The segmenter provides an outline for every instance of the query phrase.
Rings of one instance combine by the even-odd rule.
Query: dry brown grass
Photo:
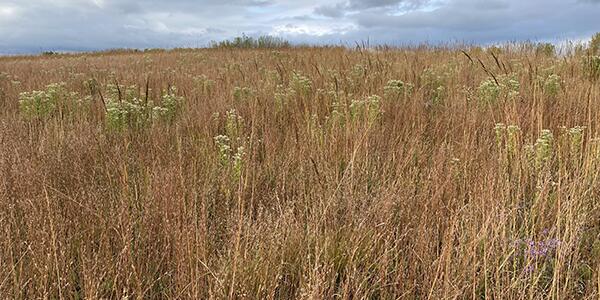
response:
[[[586,73],[581,53],[558,58],[537,54],[530,46],[493,55],[480,49],[467,49],[472,61],[460,51],[428,48],[378,51],[353,51],[340,48],[302,48],[277,51],[213,49],[142,53],[120,52],[82,55],[0,58],[0,257],[0,297],[7,299],[139,298],[194,299],[458,299],[475,298],[506,299],[598,299],[600,295],[600,141],[600,89]],[[113,82],[145,88],[148,77],[151,99],[159,99],[159,92],[174,84],[186,99],[183,110],[175,122],[116,132],[105,128],[104,109],[97,92],[85,112],[42,119],[27,119],[19,112],[18,95],[60,81],[83,98],[91,94],[82,82],[95,77],[106,97],[106,85]],[[236,125],[246,152],[240,172],[221,160],[214,137],[226,133],[226,112],[233,108],[242,119]],[[512,74],[520,83],[519,95],[483,103],[476,89],[491,74]],[[352,114],[351,100],[379,94],[383,113],[368,123],[368,116]],[[554,134],[550,160],[538,167],[532,161],[531,147],[545,128]],[[294,72],[311,79],[312,89],[291,94],[281,106],[274,99],[289,86]],[[519,239],[540,242],[558,239],[559,245],[536,258],[526,254]],[[384,97],[384,85],[394,78],[415,85],[412,93],[397,97]],[[562,78],[558,95],[548,95],[537,77],[550,72]],[[496,141],[495,124],[519,125],[513,141]],[[578,150],[567,128],[584,125],[582,150]],[[234,100],[234,87],[251,87],[250,95]],[[215,83],[204,89],[193,77],[203,75]],[[442,98],[434,100],[436,75],[443,86]]]

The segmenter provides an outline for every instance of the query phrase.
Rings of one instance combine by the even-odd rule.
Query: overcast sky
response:
[[[570,40],[584,40],[600,29],[600,0],[342,0],[102,0],[0,0],[0,53],[33,53],[43,51],[71,51],[119,48],[186,47],[205,46],[210,40],[221,40],[245,33],[250,36],[266,34],[280,36],[295,42],[353,44],[356,40],[401,45],[419,43],[460,42],[488,44],[496,42],[526,40],[539,41]]]

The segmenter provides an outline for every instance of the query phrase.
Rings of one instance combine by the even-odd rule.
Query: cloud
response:
[[[218,0],[198,1],[176,0],[169,1],[145,0],[46,0],[13,1],[0,0],[0,37],[0,53],[23,52],[38,52],[48,50],[87,50],[113,48],[141,48],[191,46],[203,46],[212,40],[216,40],[255,30],[267,30],[272,28],[250,18],[248,11],[254,8],[267,8],[273,3],[266,0]]]
[[[0,0],[0,53],[27,53],[51,50],[89,50],[130,47],[138,48],[204,46],[212,40],[220,40],[244,34],[250,35],[273,34],[296,42],[319,43],[348,43],[369,39],[374,43],[407,44],[426,42],[441,42],[456,41],[480,43],[521,40],[533,40],[576,39],[589,37],[600,28],[600,20],[597,16],[600,0],[332,0],[67,0]]]
[[[338,18],[344,16],[346,12],[346,4],[348,3],[338,3],[334,5],[326,5],[320,6],[315,8],[314,12],[315,14],[333,18]]]
[[[364,40],[368,38],[373,42],[397,44],[405,44],[427,42],[435,43],[444,42],[489,43],[506,41],[527,40],[538,40],[551,41],[565,39],[579,39],[590,35],[600,28],[600,19],[596,17],[598,10],[590,9],[589,4],[580,3],[576,0],[567,1],[551,0],[529,0],[525,1],[511,0],[449,0],[445,1],[418,1],[407,5],[401,1],[379,1],[365,3],[363,9],[357,9],[349,13],[353,9],[350,2],[340,3],[336,14],[331,13],[323,6],[314,12],[328,17],[335,21],[349,22],[357,26],[356,30],[345,35],[345,39]]]
[[[357,0],[348,0],[348,8],[356,10],[374,8],[390,7],[394,6],[403,5],[416,7],[424,4],[428,2],[427,0],[363,0],[365,1]]]
[[[339,2],[332,5],[324,5],[316,7],[314,11],[316,14],[333,18],[338,18],[344,16],[349,13],[353,12],[369,10],[380,10],[384,9],[389,11],[400,10],[412,10],[421,7],[429,2],[428,0],[363,0],[365,1],[357,0],[349,0],[345,2]]]
[[[343,35],[350,31],[356,28],[352,26],[340,27],[323,26],[315,25],[303,25],[285,24],[287,25],[276,26],[270,33],[271,35],[278,36],[311,36],[318,37],[336,35]]]

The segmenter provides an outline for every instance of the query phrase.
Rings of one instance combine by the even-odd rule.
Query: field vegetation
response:
[[[558,50],[551,44],[516,44],[494,47],[437,47],[391,48],[293,47],[281,40],[238,40],[216,43],[213,48],[0,57],[0,297],[6,299],[547,299],[599,299],[600,287],[600,37],[588,44]]]

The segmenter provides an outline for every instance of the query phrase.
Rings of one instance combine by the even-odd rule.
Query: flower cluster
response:
[[[196,76],[193,78],[195,86],[194,91],[203,94],[211,94],[214,88],[215,82],[215,81],[210,79],[205,75],[199,75],[201,76]]]
[[[521,137],[521,128],[517,125],[506,125],[502,123],[496,124],[494,129],[496,137],[496,141],[499,149],[504,149],[505,147],[508,154],[514,157],[518,151]]]
[[[391,80],[389,81],[388,81],[384,88],[384,96],[387,98],[398,98],[407,94],[410,94],[413,88],[413,86],[400,80]]]
[[[446,95],[446,89],[444,84],[448,76],[449,78],[449,73],[429,68],[424,71],[422,75],[422,79],[428,95],[432,103],[435,104],[442,102]]]
[[[290,82],[290,86],[296,93],[297,94],[303,96],[308,96],[312,90],[312,82],[309,78],[299,74],[299,73],[294,72],[292,75]]]
[[[513,77],[505,75],[500,75],[497,79],[489,78],[483,81],[480,85],[478,89],[479,97],[482,102],[489,103],[495,103],[501,98],[513,99],[519,95],[520,85],[519,81]]]
[[[251,88],[245,87],[235,87],[233,91],[233,97],[236,102],[239,102],[244,101],[250,99],[250,98],[254,92]]]
[[[109,99],[106,104],[106,123],[108,128],[116,130],[121,130],[128,126],[141,126],[145,124],[148,119],[147,116],[148,112],[142,100],[136,98],[129,101],[120,101],[112,99]]]
[[[561,83],[561,77],[555,74],[551,74],[544,80],[543,85],[544,93],[551,96],[556,96],[558,93],[560,89]]]
[[[536,168],[540,168],[552,157],[553,151],[552,144],[553,146],[553,133],[549,130],[545,129],[541,131],[540,136],[537,140],[534,146],[535,150],[535,158]]]
[[[19,94],[19,107],[22,114],[29,118],[47,118],[62,110],[63,111],[71,107],[80,103],[77,93],[69,93],[64,82],[47,85],[45,90],[41,91],[24,92]]]
[[[382,112],[381,105],[381,97],[377,95],[373,95],[364,99],[358,100],[353,100],[350,105],[350,115],[353,120],[356,120],[364,117],[369,124],[375,121],[379,116]]]
[[[353,78],[360,78],[364,77],[367,72],[367,71],[366,67],[360,64],[357,64],[353,66],[350,72],[350,76]]]
[[[539,241],[537,242],[530,239],[528,240],[519,241],[524,245],[523,250],[523,254],[529,258],[534,259],[546,258],[550,254],[557,249],[561,242],[557,239],[551,239]]]
[[[494,128],[495,135],[496,137],[496,141],[499,148],[501,149],[504,138],[506,129],[506,125],[502,123],[497,123]]]
[[[523,259],[524,263],[525,263],[524,272],[527,273],[534,271],[537,263],[547,259],[551,259],[555,254],[561,243],[560,240],[553,238],[546,238],[537,241],[532,239],[517,239],[514,244],[516,256]],[[546,236],[548,231],[544,229],[544,236]]]
[[[276,85],[276,90],[274,94],[274,98],[276,107],[278,110],[282,110],[286,106],[289,101],[290,96],[288,95],[293,94],[293,90],[290,88],[291,89],[287,89],[282,85]]]
[[[30,118],[36,117],[40,117],[42,118],[48,116],[54,112],[56,104],[44,91],[34,91],[30,92],[25,92],[20,94],[19,99],[19,105],[21,112]]]
[[[159,104],[155,105],[152,100],[147,100],[147,96],[143,94],[138,95],[136,86],[127,87],[122,93],[120,86],[112,85],[108,85],[109,93],[109,97],[106,104],[106,123],[108,128],[119,131],[128,128],[142,128],[147,126],[154,121],[163,120],[161,121],[172,122],[176,117],[184,98],[176,95],[176,87],[171,87],[161,95]]]
[[[168,122],[173,122],[180,110],[181,105],[185,98],[176,95],[177,89],[172,85],[166,93],[162,95],[161,100],[159,105],[153,107],[153,119],[161,119]]]
[[[582,152],[583,148],[583,141],[584,131],[586,127],[584,126],[575,126],[575,127],[568,129],[568,133],[570,141],[570,148],[572,157],[577,160],[580,156]]]
[[[219,152],[219,158],[220,162],[223,167],[231,167],[233,171],[233,177],[237,178],[241,173],[243,166],[243,159],[246,155],[245,148],[246,139],[242,138],[243,124],[243,118],[237,114],[236,110],[232,109],[226,112],[225,134],[218,135],[213,138]]]
[[[485,80],[480,84],[480,85],[478,89],[480,99],[484,101],[489,103],[491,102],[495,102],[498,98],[500,94],[501,90],[500,86],[496,84],[494,80],[490,78]]]

